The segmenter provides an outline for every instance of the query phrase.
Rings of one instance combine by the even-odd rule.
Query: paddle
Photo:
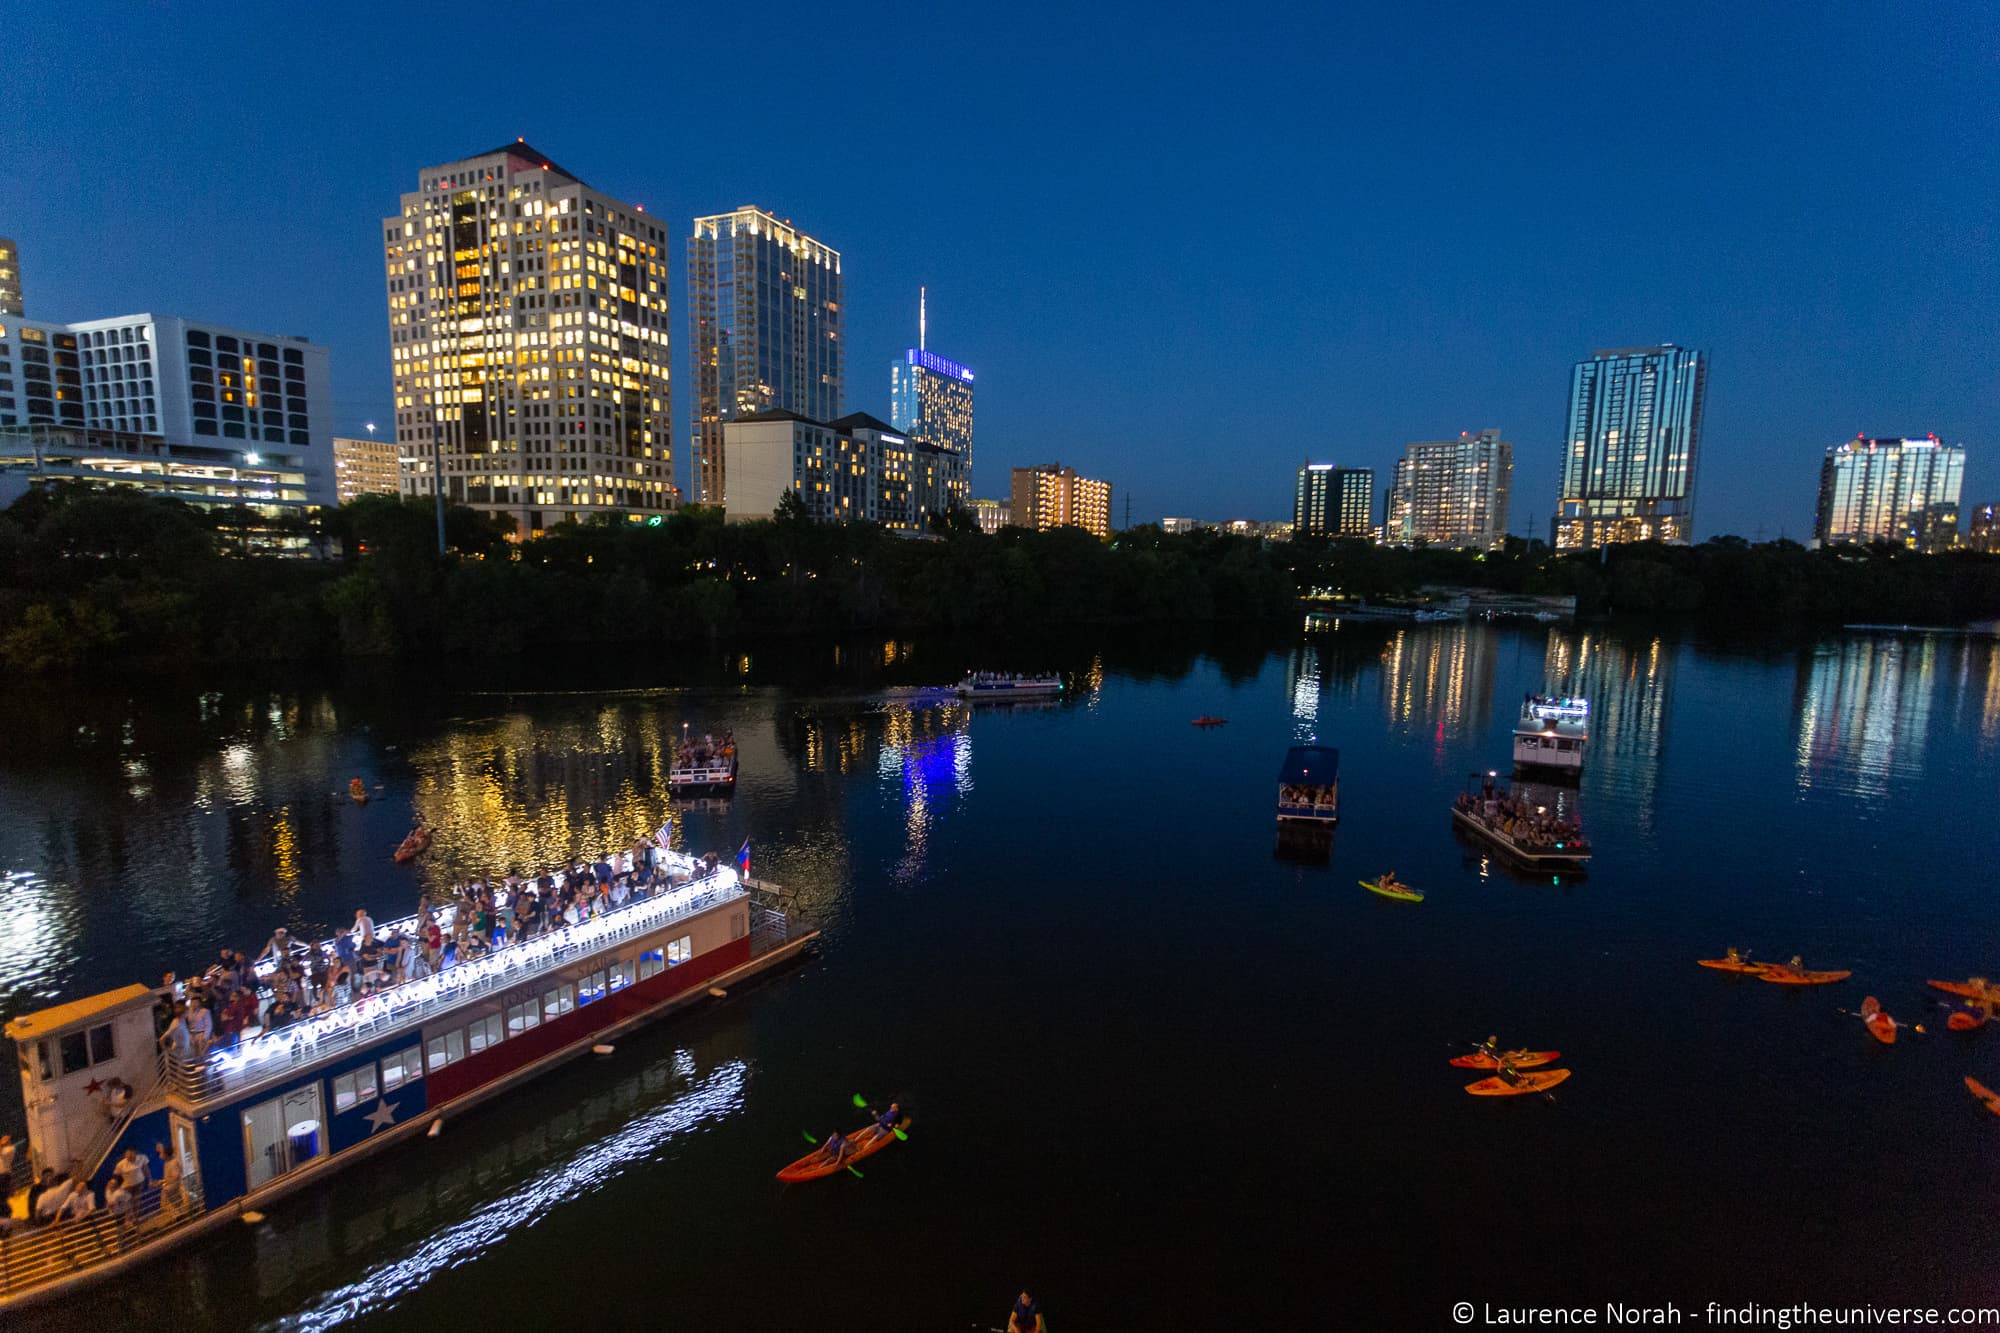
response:
[[[803,1137],[810,1143],[818,1145],[821,1141],[810,1132],[802,1131]],[[850,1164],[844,1168],[859,1178],[865,1178],[861,1172]]]
[[[871,1115],[875,1114],[874,1109],[869,1105],[867,1100],[860,1094],[853,1094],[853,1103],[857,1108],[867,1110]],[[898,1126],[892,1131],[899,1140],[908,1142],[908,1135]]]
[[[1927,1035],[1926,1030],[1921,1024],[1909,1024],[1894,1019],[1881,1010],[1877,1010],[1876,1013],[1885,1018],[1896,1028],[1908,1028],[1921,1035]],[[1858,1011],[1850,1011],[1843,1008],[1837,1008],[1836,1012],[1849,1016],[1861,1018],[1864,1022],[1873,1015],[1862,1013]]]

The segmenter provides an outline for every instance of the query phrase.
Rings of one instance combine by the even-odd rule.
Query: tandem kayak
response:
[[[1505,1062],[1515,1068],[1530,1068],[1551,1063],[1561,1055],[1559,1051],[1532,1051],[1521,1050],[1503,1053]],[[1498,1069],[1503,1059],[1481,1051],[1472,1054],[1453,1057],[1449,1062],[1453,1067],[1477,1069]]]
[[[1791,985],[1816,985],[1837,982],[1848,978],[1851,974],[1849,970],[1793,971],[1781,964],[1770,964],[1754,973],[1762,980],[1776,984]]]
[[[1963,982],[1957,982],[1937,980],[1929,980],[1926,984],[1941,991],[1966,998],[1980,999],[1998,989],[1990,984],[1976,978]]]
[[[413,830],[403,841],[393,855],[394,861],[400,864],[406,863],[428,850],[432,839],[431,831],[426,827]]]
[[[882,1149],[895,1141],[895,1134],[871,1125],[849,1136],[849,1151],[838,1164],[826,1158],[819,1148],[776,1173],[776,1179],[787,1182],[808,1181],[835,1174]],[[907,1115],[899,1124],[899,1128],[908,1126],[909,1121]]]
[[[1362,887],[1381,896],[1401,901],[1416,902],[1420,903],[1424,901],[1424,892],[1401,885],[1382,886],[1379,881],[1358,881]]]
[[[1947,1026],[1949,1030],[1963,1032],[1975,1031],[1984,1027],[1990,1019],[1990,1014],[1977,1014],[1961,1011],[1954,1011],[1947,1017]]]
[[[1512,1096],[1544,1091],[1566,1080],[1571,1072],[1565,1068],[1520,1074],[1513,1083],[1496,1076],[1467,1085],[1465,1091],[1474,1096]]]
[[[1697,959],[1698,965],[1706,968],[1736,973],[1761,974],[1769,964],[1746,960],[1733,960],[1725,959]]]
[[[1968,1076],[1963,1079],[1965,1084],[1972,1093],[1987,1109],[1995,1114],[2000,1116],[2000,1095],[1996,1093],[1974,1078]]]

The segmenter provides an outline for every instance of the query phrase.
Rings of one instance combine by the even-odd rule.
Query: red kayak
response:
[[[879,1151],[895,1141],[894,1133],[871,1125],[848,1136],[848,1151],[841,1161],[835,1162],[826,1156],[823,1149],[817,1149],[777,1172],[777,1179],[790,1183],[817,1179],[832,1175]],[[898,1127],[906,1126],[909,1122],[906,1116]]]
[[[1874,996],[1864,997],[1860,1012],[1870,1035],[1883,1044],[1895,1044],[1897,1024],[1891,1017],[1882,1011],[1879,1002]]]
[[[428,850],[432,839],[431,831],[426,826],[412,831],[399,846],[392,858],[398,863],[406,863]]]
[[[1987,1024],[1991,1016],[1983,1013],[1977,1014],[1961,1011],[1955,1011],[1950,1014],[1947,1020],[1947,1026],[1950,1030],[1964,1032],[1978,1030]]]
[[[1969,1076],[1964,1078],[1965,1085],[1982,1104],[1996,1115],[2000,1115],[2000,1095],[1996,1095],[1993,1091],[1977,1080]]]

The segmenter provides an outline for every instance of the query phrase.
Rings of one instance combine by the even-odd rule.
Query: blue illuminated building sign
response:
[[[974,382],[974,374],[969,368],[921,349],[906,349],[906,364],[916,366],[968,383]]]

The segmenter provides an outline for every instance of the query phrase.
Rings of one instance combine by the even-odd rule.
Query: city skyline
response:
[[[643,133],[595,110],[513,105],[489,73],[509,52],[501,35],[468,35],[468,73],[443,72],[421,108],[400,93],[405,75],[372,55],[376,18],[289,15],[285,47],[215,18],[170,11],[120,13],[108,65],[85,30],[43,10],[23,14],[8,73],[25,105],[66,105],[60,132],[27,136],[0,170],[1,231],[20,242],[28,314],[57,318],[144,309],[303,334],[332,350],[337,432],[354,437],[394,413],[371,224],[413,167],[520,135],[663,220],[676,307],[681,306],[687,220],[751,199],[837,239],[855,268],[847,324],[856,366],[879,366],[906,346],[907,294],[923,281],[950,295],[954,356],[981,371],[981,462],[998,470],[1056,451],[1131,488],[1136,519],[1191,512],[1278,517],[1299,450],[1289,443],[1331,402],[1343,408],[1339,455],[1385,474],[1404,443],[1498,423],[1516,447],[1514,530],[1546,529],[1561,448],[1564,368],[1589,347],[1672,341],[1722,357],[1709,409],[1696,537],[1809,532],[1816,461],[1827,442],[1919,421],[1969,448],[1969,498],[2000,488],[1984,447],[2000,398],[1981,345],[2000,308],[1980,230],[2000,199],[1982,112],[1996,91],[1993,12],[1966,4],[1919,24],[1890,14],[1831,14],[1804,44],[1777,17],[1685,8],[1668,21],[1616,14],[1577,44],[1563,15],[1482,15],[1442,27],[1402,15],[1302,22],[1280,34],[1210,19],[1144,42],[1100,78],[1081,79],[1100,21],[952,15],[947,34],[890,34],[859,19],[824,25],[814,53],[867,72],[924,64],[929,41],[975,42],[1018,69],[956,81],[935,112],[976,142],[884,192],[851,188],[904,132],[859,110],[837,109],[800,152],[762,153],[800,112],[791,96],[744,104],[726,140]],[[1362,75],[1348,87],[1264,78],[1244,97],[1167,95],[1157,74],[1247,68],[1330,43]],[[1714,92],[1674,108],[1674,132],[1643,154],[1618,131],[1630,81],[1671,77]],[[1160,131],[1123,147],[1111,168],[1040,147],[1058,119],[1150,116]],[[1264,223],[1238,245],[1209,247],[1205,212],[1172,203],[1180,182],[1208,175],[1224,200],[1259,199]],[[1392,115],[1386,55],[1414,45],[1435,55],[1414,71],[1422,116]],[[1472,59],[1491,60],[1529,91],[1497,108],[1445,72]],[[625,26],[588,13],[548,37],[551,58],[575,59]],[[127,128],[172,96],[187,122],[176,144],[133,144]],[[1039,221],[1055,211],[1146,222],[1108,245]],[[1090,87],[1077,107],[1001,117],[1023,85]],[[1214,473],[1201,417],[1218,411],[1254,446]],[[1922,210],[1828,209],[1864,179],[1872,195],[1925,197]],[[1261,153],[1227,153],[1220,131],[1255,122],[1270,138]],[[254,163],[291,156],[301,131],[315,143],[308,170],[257,174]],[[1476,232],[1446,222],[1468,189],[1491,197]],[[1686,208],[1645,209],[1663,176],[1689,183]],[[682,93],[714,98],[726,72],[694,64]],[[289,252],[252,269],[235,259],[280,231]],[[1241,398],[1283,347],[1284,388]],[[1548,187],[1587,160],[1592,174],[1553,209]],[[1332,259],[1308,269],[1288,268],[1304,235]],[[1887,73],[1856,87],[1825,75],[1845,66]],[[1895,96],[1898,72],[1924,76],[1925,98]],[[690,397],[682,396],[671,445],[685,455]],[[284,101],[283,122],[242,117],[244,107]],[[84,99],[59,73],[99,67]],[[1230,313],[1248,291],[1263,293],[1255,320]],[[675,376],[689,386],[687,350],[673,349]],[[888,404],[854,393],[850,406],[881,414]],[[1048,440],[1045,420],[1062,420],[1075,438]]]

